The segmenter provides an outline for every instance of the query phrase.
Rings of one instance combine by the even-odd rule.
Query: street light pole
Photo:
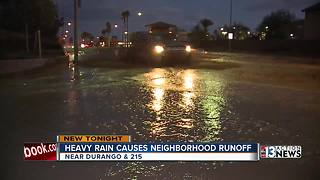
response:
[[[74,0],[74,63],[77,63],[78,61],[78,16],[79,6],[79,2],[78,0]]]
[[[231,33],[230,30],[230,29],[232,25],[232,18],[233,4],[233,0],[230,0],[230,12],[229,27],[229,32],[227,33]],[[231,38],[227,38],[230,39],[228,41],[228,45],[229,47],[228,48],[231,53],[232,47],[232,39]]]
[[[41,37],[41,31],[39,30],[37,31],[38,37],[38,42],[39,56],[40,60],[42,57],[42,50]]]

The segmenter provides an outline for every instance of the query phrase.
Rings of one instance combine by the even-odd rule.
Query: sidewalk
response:
[[[67,57],[61,56],[60,57],[46,58],[38,59],[40,58],[26,59],[20,59],[4,60],[0,60],[0,74],[8,74],[15,73],[19,72],[26,71],[42,67],[46,65],[55,63],[61,61]]]

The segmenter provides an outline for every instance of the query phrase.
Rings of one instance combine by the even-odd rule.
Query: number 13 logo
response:
[[[275,156],[275,148],[276,147],[270,146],[266,148],[266,153],[267,157],[272,158],[276,157]]]

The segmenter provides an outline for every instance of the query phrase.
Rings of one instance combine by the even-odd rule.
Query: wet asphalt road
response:
[[[252,68],[249,63],[240,63],[236,66],[231,68],[169,68],[103,68],[81,67],[77,69],[61,64],[33,73],[0,79],[1,87],[0,93],[1,121],[3,158],[4,179],[103,179],[254,179],[318,179],[320,175],[319,171],[320,159],[320,88],[316,85],[320,79],[305,79],[298,86],[287,81],[300,82],[299,78],[289,75],[292,79],[283,78],[278,81],[270,81],[270,76],[259,80],[245,77],[257,76],[257,74],[246,74],[246,68]],[[202,142],[207,141],[248,142],[258,142],[262,144],[283,145],[303,145],[303,158],[296,160],[263,160],[256,162],[133,162],[129,163],[107,162],[23,162],[23,142],[55,141],[56,134],[132,134],[132,141],[145,142]],[[273,73],[283,69],[290,69],[290,72],[300,72],[303,67],[307,74],[311,71],[318,72],[318,67],[298,66],[284,64],[274,65],[268,64],[264,68],[275,66]],[[219,58],[212,58],[212,61],[219,61]]]

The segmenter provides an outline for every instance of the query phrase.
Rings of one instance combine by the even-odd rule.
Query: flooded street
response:
[[[0,79],[1,86],[1,131],[5,138],[3,139],[4,159],[6,163],[5,179],[92,179],[96,180],[113,179],[257,179],[316,179],[320,177],[318,169],[320,164],[320,85],[319,66],[266,62],[262,64],[218,56],[220,57],[209,57],[210,62],[220,63],[209,66],[179,68],[175,67],[157,68],[103,68],[81,67],[77,69],[72,66],[60,65],[35,73]],[[302,159],[293,160],[275,159],[264,159],[258,162],[113,162],[23,162],[23,142],[54,141],[57,134],[130,134],[133,142],[254,142],[273,145],[301,145],[303,149]],[[233,59],[234,67],[220,68],[221,63]]]

